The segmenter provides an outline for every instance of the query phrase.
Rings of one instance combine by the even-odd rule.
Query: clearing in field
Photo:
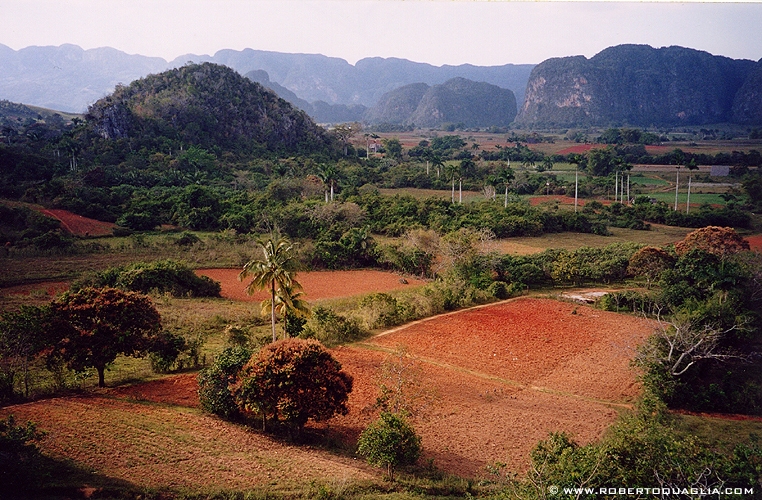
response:
[[[501,462],[517,473],[527,468],[529,450],[550,432],[566,431],[582,444],[595,439],[615,420],[618,410],[629,405],[639,390],[629,364],[635,346],[652,331],[646,320],[550,299],[524,298],[440,316],[398,328],[355,345],[336,348],[332,352],[354,379],[349,414],[313,428],[326,430],[333,437],[351,444],[374,416],[370,409],[378,395],[376,379],[381,362],[401,344],[419,361],[425,383],[436,398],[414,423],[423,440],[425,454],[440,470],[468,477],[486,476],[486,466]],[[195,374],[187,374],[148,383],[98,392],[89,397],[64,397],[4,408],[0,414],[14,413],[19,420],[34,420],[48,435],[41,447],[52,456],[67,458],[114,478],[152,487],[213,488],[242,488],[276,484],[308,484],[312,479],[329,477],[349,481],[381,475],[381,471],[370,469],[361,462],[304,447],[287,446],[257,433],[200,413],[195,407]]]

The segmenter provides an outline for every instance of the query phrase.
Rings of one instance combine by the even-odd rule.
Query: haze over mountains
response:
[[[320,101],[328,105],[359,105],[370,108],[385,93],[410,83],[440,84],[452,78],[461,77],[510,89],[521,100],[532,65],[511,65],[483,67],[470,65],[440,67],[393,58],[366,58],[352,65],[342,59],[313,54],[290,54],[246,49],[242,51],[222,50],[212,56],[188,54],[168,62],[160,58],[132,55],[110,48],[84,50],[74,45],[64,45],[57,47],[29,47],[17,51],[0,44],[0,99],[41,106],[68,112],[84,112],[89,105],[112,91],[118,83],[127,84],[140,77],[181,66],[189,62],[212,62],[229,66],[244,75],[252,71],[265,71],[269,81],[289,90],[305,102],[312,103]]]
[[[438,67],[396,58],[366,58],[352,65],[342,59],[313,54],[291,54],[253,50],[221,50],[212,56],[187,54],[169,62],[160,58],[129,54],[110,48],[85,50],[71,44],[57,47],[30,47],[16,51],[0,44],[0,99],[70,112],[82,112],[121,83],[125,85],[141,77],[194,62],[212,62],[226,66],[274,91],[321,123],[337,123],[355,121],[429,127],[458,122],[469,127],[506,126],[512,122],[523,127],[698,125],[725,122],[752,125],[762,124],[762,61],[736,60],[682,47],[654,48],[643,45],[622,45],[609,48],[589,59],[582,56],[553,58],[536,65],[508,65],[483,67],[468,65]]]

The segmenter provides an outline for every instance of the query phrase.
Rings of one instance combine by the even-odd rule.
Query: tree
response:
[[[455,199],[455,181],[459,176],[459,166],[453,163],[449,163],[445,165],[445,171],[446,177],[451,180],[451,203],[455,204],[454,203]]]
[[[630,274],[634,276],[644,276],[647,281],[647,287],[650,287],[652,282],[658,280],[662,272],[674,265],[675,261],[674,257],[662,249],[648,246],[640,249],[630,258],[627,271]]]
[[[612,147],[591,149],[588,153],[586,169],[592,176],[603,177],[607,176],[616,169],[617,161],[616,153]]]
[[[362,130],[362,126],[358,123],[346,123],[344,124],[340,124],[335,126],[332,131],[343,147],[344,156],[347,156],[349,142],[354,135]]]
[[[270,290],[270,304],[276,303],[276,294],[279,289],[287,288],[291,290],[302,288],[294,279],[296,258],[294,245],[277,231],[272,233],[267,240],[259,240],[258,244],[262,251],[262,258],[249,261],[244,266],[242,271],[239,275],[240,282],[248,277],[252,278],[245,290],[250,296],[259,290]],[[276,331],[276,308],[270,308],[273,343],[277,340]],[[282,298],[286,301],[285,307],[294,307],[288,301],[290,297],[286,294],[282,294]]]
[[[308,302],[302,298],[304,292],[296,291],[302,287],[296,282],[292,280],[292,286],[284,286],[279,288],[276,293],[275,302],[275,310],[284,320],[284,337],[289,337],[289,322],[294,323],[297,318],[307,318],[310,314],[310,310]],[[271,308],[273,303],[271,299],[267,299],[261,303],[263,315],[272,314]]]
[[[431,157],[431,161],[432,167],[436,168],[437,174],[437,178],[439,179],[441,174],[441,170],[445,168],[445,165],[442,158],[439,154],[432,153]]]
[[[323,421],[337,414],[345,415],[349,412],[346,404],[353,382],[352,376],[341,370],[341,366],[317,340],[285,339],[265,346],[244,365],[231,386],[231,392],[241,410],[262,418],[263,430],[268,429],[268,421],[272,426],[285,425],[292,437],[297,437],[308,420]]]
[[[420,438],[402,415],[386,412],[382,412],[379,419],[369,425],[362,433],[358,441],[358,453],[366,458],[369,464],[379,467],[386,467],[389,480],[393,481],[395,467],[414,464],[420,456],[422,448]]]
[[[13,398],[17,374],[21,375],[24,388],[24,394],[28,397],[29,385],[29,371],[30,363],[46,348],[44,334],[50,330],[50,312],[49,307],[23,306],[17,311],[5,311],[0,316],[0,401]]]
[[[384,148],[387,156],[388,157],[398,160],[402,159],[402,155],[403,149],[401,142],[396,138],[392,138],[388,139],[383,139],[382,142]]]
[[[153,339],[161,331],[161,318],[149,297],[133,292],[127,292],[113,288],[94,288],[88,287],[75,292],[67,292],[60,298],[51,303],[53,330],[57,336],[55,348],[50,355],[52,359],[59,358],[66,362],[70,369],[77,371],[92,367],[98,371],[98,387],[105,387],[104,373],[105,367],[114,361],[119,354],[136,357],[144,355],[149,349]]]
[[[459,163],[457,172],[459,184],[459,203],[462,203],[462,178],[471,176],[475,173],[476,167],[476,163],[470,158],[465,158]]]
[[[215,359],[212,365],[205,368],[198,374],[198,390],[199,402],[203,410],[230,420],[240,418],[241,412],[229,388],[230,383],[234,382],[237,374],[252,356],[252,349],[243,345],[238,345],[225,348]]]
[[[514,172],[508,165],[507,167],[499,170],[496,174],[498,181],[503,184],[505,189],[504,194],[504,208],[507,208],[508,200],[508,191],[511,183],[515,177]]]
[[[682,241],[675,243],[675,250],[678,255],[683,255],[694,249],[700,249],[717,256],[723,259],[730,255],[746,250],[750,249],[749,242],[736,233],[734,229],[729,227],[707,226],[689,233]]]
[[[325,202],[333,201],[335,184],[338,177],[338,171],[334,165],[321,165],[318,169],[317,177],[321,180],[326,187],[325,194]],[[330,200],[329,197],[329,190],[330,192]]]

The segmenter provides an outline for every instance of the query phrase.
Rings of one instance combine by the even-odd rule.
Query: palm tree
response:
[[[277,340],[276,331],[276,292],[281,289],[287,289],[292,290],[302,288],[295,279],[295,268],[296,256],[293,244],[276,230],[265,240],[261,240],[257,242],[263,253],[262,258],[249,261],[244,266],[242,271],[239,275],[240,282],[249,277],[253,278],[245,288],[247,294],[251,295],[260,290],[269,290],[271,296],[270,301],[275,307],[270,307],[273,342]],[[290,308],[290,295],[282,293],[283,298]]]
[[[446,175],[451,181],[451,185],[452,189],[451,194],[451,203],[454,203],[455,199],[455,179],[459,177],[459,170],[460,170],[458,165],[453,163],[449,163],[444,166]]]
[[[445,165],[442,159],[438,154],[434,153],[431,158],[432,165],[435,169],[436,167],[437,175],[438,180],[440,178],[441,168],[442,170],[445,166]]]
[[[330,190],[330,201],[332,202],[334,198],[334,187],[336,180],[338,176],[338,172],[335,166],[331,165],[320,165],[318,168],[318,178],[323,182],[324,186],[328,186]],[[329,201],[329,190],[326,188],[325,195],[325,200],[327,204]]]
[[[309,317],[311,313],[308,302],[302,298],[305,294],[299,290],[303,289],[298,282],[292,280],[291,286],[283,286],[278,289],[275,296],[275,312],[284,319],[284,337],[288,337],[288,333],[286,327],[289,317],[300,317],[304,318]],[[269,314],[272,315],[272,308],[273,300],[267,299],[261,303],[261,315]]]
[[[467,158],[462,160],[458,166],[459,195],[459,203],[462,204],[462,178],[471,176],[475,171],[476,167],[476,163],[471,158]]]
[[[496,175],[498,181],[504,185],[505,189],[504,208],[507,208],[508,198],[508,193],[509,187],[514,178],[514,171],[508,165],[507,167],[498,171]]]

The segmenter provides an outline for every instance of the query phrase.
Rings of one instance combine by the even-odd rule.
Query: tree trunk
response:
[[[276,342],[277,339],[276,334],[276,325],[275,302],[275,282],[274,279],[271,283],[271,318],[272,334],[273,342]]]
[[[505,189],[504,206],[504,208],[507,208],[508,196],[508,186],[506,183]]]
[[[455,189],[454,177],[452,180],[451,203],[455,204],[454,203]]]
[[[459,204],[462,204],[462,179],[459,179]]]
[[[105,382],[105,366],[95,366],[96,369],[98,374],[98,387],[102,388],[106,387]]]

